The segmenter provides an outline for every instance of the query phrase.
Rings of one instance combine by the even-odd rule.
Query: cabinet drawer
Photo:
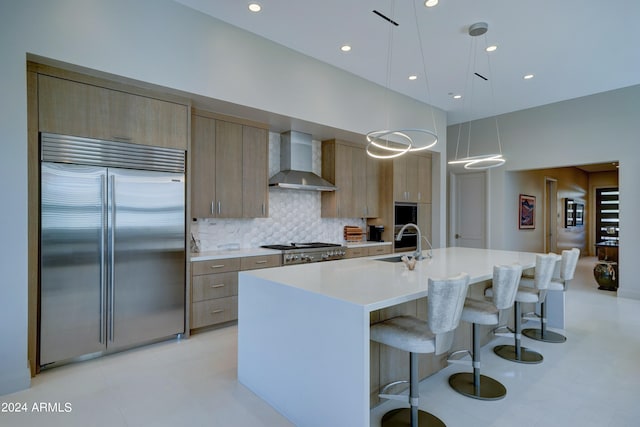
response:
[[[281,265],[281,255],[277,254],[272,255],[257,256],[249,257],[245,257],[241,258],[241,270],[248,270],[255,269],[272,267],[276,267]]]
[[[363,247],[359,247],[357,248],[347,248],[346,251],[345,258],[352,258],[363,257],[368,255],[367,249]]]
[[[378,246],[368,247],[368,255],[370,256],[379,255],[390,254],[391,252],[391,245],[382,245]]]
[[[227,259],[221,259],[205,261],[197,261],[192,263],[192,276],[215,273],[220,273],[232,271],[238,271],[240,268],[240,258],[229,258]]]
[[[238,285],[238,272],[230,272],[224,273],[194,276],[192,282],[192,302],[195,302],[209,299],[227,297],[237,295]]]
[[[197,302],[192,304],[191,328],[197,328],[225,322],[235,320],[237,319],[238,309],[238,303],[237,296],[233,296],[231,297],[221,298]]]

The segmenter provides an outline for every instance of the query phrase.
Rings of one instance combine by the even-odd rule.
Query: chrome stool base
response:
[[[562,343],[566,341],[566,337],[564,335],[551,331],[532,328],[522,330],[522,334],[532,339],[539,341],[553,343]]]
[[[399,408],[390,411],[385,414],[382,419],[381,424],[382,427],[406,427],[411,426],[411,408]],[[431,414],[423,411],[418,411],[418,426],[423,427],[446,427],[443,421]]]
[[[449,383],[452,388],[459,393],[469,397],[481,400],[498,400],[504,398],[507,392],[505,387],[501,383],[494,379],[484,375],[480,375],[478,387],[474,383],[474,374],[467,372],[461,372],[451,375],[449,378]]]
[[[504,359],[520,363],[529,364],[535,364],[543,362],[543,357],[541,354],[523,347],[520,347],[520,353],[519,358],[516,352],[516,346],[512,345],[501,345],[494,347],[494,353]]]

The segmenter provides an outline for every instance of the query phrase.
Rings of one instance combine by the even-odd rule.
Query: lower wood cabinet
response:
[[[281,259],[279,254],[257,256],[232,258],[203,261],[195,261],[191,263],[191,309],[190,328],[195,329],[237,320],[238,316],[238,271],[280,266]]]
[[[345,258],[353,258],[369,256],[390,254],[391,252],[392,245],[373,245],[371,246],[351,247],[346,249]]]

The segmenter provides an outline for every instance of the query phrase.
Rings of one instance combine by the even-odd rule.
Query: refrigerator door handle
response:
[[[116,211],[115,188],[115,176],[111,175],[110,178],[109,188],[110,194],[109,201],[110,199],[110,211],[109,234],[109,311],[109,341],[113,342],[114,338],[114,305],[115,297],[114,299],[115,267],[114,268],[115,260],[115,235],[116,219],[115,215]]]
[[[105,257],[106,253],[107,225],[106,205],[107,199],[107,184],[106,175],[101,175],[101,198],[103,202],[100,237],[100,301],[100,323],[99,342],[104,345],[105,339],[106,313],[106,308],[105,287],[107,278],[106,276]]]

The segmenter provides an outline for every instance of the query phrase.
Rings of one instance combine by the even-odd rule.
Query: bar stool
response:
[[[410,353],[410,396],[384,394],[390,387],[408,381],[398,381],[385,386],[381,391],[380,398],[404,401],[410,403],[410,408],[400,408],[389,411],[382,417],[382,426],[418,426],[441,427],[446,426],[440,419],[429,413],[418,410],[419,396],[418,354],[429,353],[442,354],[447,352],[451,347],[455,330],[459,323],[469,282],[469,276],[465,273],[446,279],[428,280],[428,307],[427,322],[412,316],[400,316],[372,325],[370,329],[371,340],[406,351]]]
[[[503,334],[496,331],[496,335],[505,335],[514,336],[515,341],[514,345],[501,345],[494,347],[494,353],[503,358],[512,361],[520,363],[532,364],[541,363],[544,357],[541,354],[521,346],[521,303],[536,303],[544,300],[554,270],[555,264],[559,257],[557,254],[548,254],[546,255],[536,255],[536,263],[534,277],[534,287],[529,287],[519,286],[515,299],[514,310],[514,316],[515,330],[508,334]],[[493,297],[493,289],[490,287],[485,290],[485,296]]]
[[[480,374],[481,363],[480,358],[480,344],[479,329],[480,325],[502,325],[504,313],[513,306],[523,268],[519,264],[509,266],[494,266],[493,273],[493,296],[492,301],[483,301],[467,298],[462,312],[461,319],[472,324],[472,361],[454,358],[461,354],[469,354],[468,350],[455,351],[449,358],[448,362],[453,363],[472,364],[474,373],[466,372],[460,372],[449,376],[449,384],[456,391],[466,396],[482,400],[497,400],[503,398],[506,394],[506,388],[498,381],[490,377]]]
[[[565,291],[569,282],[573,279],[580,254],[580,250],[576,248],[569,250],[562,250],[559,277],[552,277],[548,289],[552,291]],[[553,343],[561,343],[566,341],[566,337],[559,333],[547,330],[546,297],[540,304],[540,315],[532,313],[537,317],[541,324],[540,328],[530,328],[522,330],[522,334],[535,340]],[[524,276],[521,280],[521,285],[532,287],[534,279],[530,277]]]

